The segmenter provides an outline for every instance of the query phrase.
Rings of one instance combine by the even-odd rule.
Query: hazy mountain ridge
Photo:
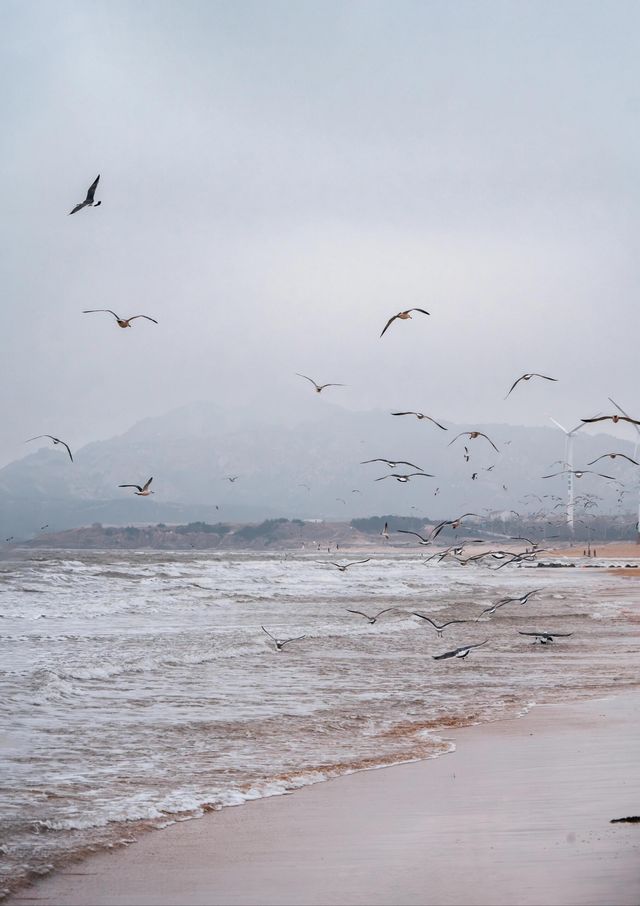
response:
[[[566,478],[542,479],[542,475],[561,470],[565,438],[557,428],[503,425],[448,425],[448,432],[410,416],[396,417],[381,411],[352,412],[312,396],[307,405],[285,413],[249,410],[228,412],[210,403],[194,404],[136,423],[124,434],[76,449],[73,465],[59,448],[45,447],[0,469],[0,532],[5,535],[33,535],[45,522],[60,530],[98,521],[115,524],[157,522],[256,520],[277,516],[342,520],[374,513],[429,514],[438,519],[467,510],[525,510],[521,497],[528,493],[565,495]],[[585,468],[588,461],[607,451],[633,453],[633,444],[608,435],[577,434],[575,440],[575,468]],[[393,471],[414,471],[404,465],[392,470],[383,463],[362,465],[361,461],[375,457],[404,458],[436,476],[400,484],[392,478],[375,481]],[[603,496],[602,509],[616,512],[618,484],[588,475],[576,482],[576,495],[586,490]],[[593,468],[620,478],[631,488],[636,467],[621,461],[604,460]],[[155,496],[143,500],[118,484],[143,482],[153,474]],[[482,430],[498,445],[498,455],[483,438],[450,440],[464,430]],[[629,494],[621,508],[634,509]],[[239,479],[231,484],[226,478],[237,475]],[[465,444],[471,458],[464,462]],[[528,509],[539,508],[534,499]]]

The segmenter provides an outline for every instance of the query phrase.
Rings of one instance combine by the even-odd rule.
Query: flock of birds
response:
[[[477,622],[496,613],[499,609],[511,604],[526,605],[533,596],[539,593],[541,589],[533,589],[520,596],[503,598],[484,609],[473,619],[452,619],[439,623],[431,617],[420,612],[412,611],[412,615],[429,624],[435,629],[438,638],[442,638],[445,629],[449,626]],[[464,659],[469,656],[470,652],[489,643],[490,639],[488,638],[483,641],[465,644],[436,655],[432,655],[433,660]],[[570,637],[574,633],[531,630],[517,630],[520,635],[533,638],[533,644],[549,645],[557,638]],[[345,608],[346,612],[362,617],[373,627],[384,614],[400,611],[397,607],[391,606],[372,614],[354,608]],[[273,642],[277,652],[282,651],[286,645],[305,639],[306,635],[283,639],[277,638],[265,626],[260,627]],[[332,563],[342,572],[353,566],[369,562],[371,558],[353,561],[344,564]]]
[[[441,560],[450,555],[463,564],[481,561],[488,557],[501,562],[497,569],[509,564],[531,561],[539,551],[539,544],[528,539],[510,539],[527,541],[530,546],[522,553],[498,550],[462,558],[464,545],[454,545],[431,555]],[[414,471],[392,471],[374,480],[381,481],[391,478],[400,483],[407,483],[414,479],[435,477],[416,464],[408,461],[375,458],[366,460],[362,464],[383,463],[393,470],[403,466]],[[457,529],[464,518],[479,515],[474,513],[466,513],[452,520],[444,520],[436,525],[427,536],[411,531],[399,529],[400,533],[416,536],[420,546],[431,545],[445,528]],[[458,433],[447,445],[451,446],[461,438],[466,438],[463,455],[466,462],[470,459],[468,444],[477,439],[485,441],[495,452],[499,453],[498,445],[486,434],[474,429]],[[117,326],[123,329],[130,328],[136,319],[144,319],[158,325],[157,320],[145,314],[137,314],[125,318],[110,309],[84,310],[83,313],[106,313],[114,317]],[[602,415],[581,419],[582,423],[589,424],[609,421],[615,424],[622,421],[640,427],[640,421],[622,412],[609,415]],[[73,215],[88,207],[97,207],[102,204],[95,197],[100,179],[99,174],[89,188],[84,200],[73,207],[69,214]],[[431,316],[425,309],[415,307],[398,312],[388,319],[380,334],[381,339],[396,321],[409,321],[414,313]],[[436,660],[467,657],[471,651],[488,644],[489,638],[481,642],[465,645],[435,656]],[[592,474],[604,479],[615,480],[612,476],[589,469],[570,469],[567,463],[560,462],[565,468],[541,477],[550,478],[570,473],[579,479],[586,474]],[[519,385],[535,379],[557,383],[557,378],[537,372],[529,372],[521,375],[512,383],[504,399],[509,398]],[[539,590],[534,590],[518,598],[506,598],[485,609],[478,618],[496,613],[498,609],[512,602],[524,603]],[[429,422],[442,431],[448,431],[447,427],[430,415],[416,411],[391,412],[394,417],[410,416]],[[522,635],[534,637],[534,642],[549,644],[555,637],[568,636],[572,633],[522,631]],[[452,620],[439,624],[427,615],[416,613],[414,615],[432,625],[440,638],[445,627],[455,624],[473,622],[469,620]],[[152,476],[144,484],[128,483],[119,484],[119,488],[132,488],[137,496],[145,497],[155,493],[151,490]],[[73,464],[73,455],[69,444],[60,438],[49,434],[41,434],[28,439],[26,443],[45,438],[64,448]],[[320,394],[328,388],[346,386],[339,383],[320,383],[308,375],[297,373],[297,376],[309,382],[313,387],[315,393]],[[587,465],[595,465],[599,460],[620,458],[635,466],[640,464],[627,454],[613,451],[602,454]],[[305,636],[279,640],[263,627],[278,652],[292,642],[302,640]],[[391,606],[372,616],[357,610],[348,610],[367,619],[373,626],[382,615],[396,609]],[[370,558],[341,564],[334,561],[330,564],[343,573],[353,566],[366,563]],[[390,532],[386,523],[381,535],[388,541]],[[240,477],[236,475],[226,477],[231,484]],[[479,473],[473,472],[472,479],[476,479]],[[488,472],[495,464],[486,468]]]

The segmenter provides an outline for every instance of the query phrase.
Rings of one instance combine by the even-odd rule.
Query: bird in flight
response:
[[[315,392],[319,394],[321,393],[323,389],[333,386],[337,386],[341,387],[345,386],[344,384],[332,383],[318,384],[311,378],[300,373],[296,373],[296,375],[304,378],[313,384],[315,389]]]
[[[634,419],[628,416],[616,414],[608,416],[600,416],[580,420],[584,423],[593,423],[606,420],[610,420],[614,423],[621,421],[636,425],[640,425],[640,421]]]
[[[445,520],[436,525],[432,531],[431,536],[431,540],[434,540],[446,526],[450,526],[454,531],[460,526],[462,519],[463,519],[469,516],[474,516],[479,518],[478,514],[472,513],[466,513],[453,520]]]
[[[24,442],[28,442],[45,437],[51,439],[54,445],[61,444],[65,447],[67,451],[71,461],[73,462],[73,457],[70,449],[67,443],[58,438],[46,434],[44,435],[40,435],[29,439]]]
[[[605,453],[588,463],[588,465],[594,464],[601,459],[605,458],[609,458],[613,460],[619,457],[625,459],[636,466],[640,465],[636,460],[627,455],[623,453]]]
[[[481,432],[477,431],[468,431],[466,432],[462,432],[454,437],[452,441],[448,444],[450,445],[454,443],[458,438],[463,436],[467,436],[471,439],[475,439],[479,437],[485,438],[498,453],[498,449],[492,440],[485,434]]]
[[[559,637],[568,637],[574,634],[572,633],[559,633],[537,632],[522,631],[518,630],[519,634],[526,636],[535,636],[534,643],[539,642],[542,644],[546,644],[554,641],[554,638]]]
[[[412,612],[414,615],[431,624],[436,630],[438,637],[442,637],[444,628],[453,624],[464,623],[471,622],[468,620],[451,620],[441,624],[437,624],[433,619],[418,612]]]
[[[364,617],[368,620],[371,625],[374,625],[382,614],[395,610],[394,606],[383,610],[372,616],[358,610],[350,609],[346,608],[347,612],[353,613]]]
[[[390,468],[394,468],[400,465],[406,465],[422,472],[424,471],[421,467],[406,461],[393,461],[383,458],[378,458],[361,462],[361,464],[365,464],[379,462],[383,462],[387,464]]]
[[[408,483],[412,477],[425,477],[432,478],[436,476],[421,471],[404,475],[395,473],[390,473],[374,480],[377,481],[384,480],[388,478],[394,478],[401,483]]]
[[[411,312],[419,312],[426,315],[430,315],[430,313],[420,308],[413,308],[408,310],[402,311],[395,315],[391,317],[385,326],[380,335],[381,338],[392,323],[397,319],[405,320],[407,319],[411,319]]]
[[[407,530],[398,530],[397,529],[398,533],[403,533],[413,535],[418,538],[421,545],[428,545],[432,543],[431,538],[425,538],[419,533]]]
[[[557,382],[557,379],[550,377],[537,373],[525,373],[514,382],[505,398],[506,400],[510,394],[521,381],[528,381],[534,377],[538,377],[550,381]]]
[[[119,327],[124,328],[131,327],[131,321],[139,318],[143,318],[151,321],[158,325],[158,321],[146,315],[138,315],[127,318],[121,318],[116,313],[111,310],[83,310],[83,313],[94,313],[103,312],[112,314],[116,320]]]
[[[101,201],[94,202],[94,197],[97,186],[101,176],[99,174],[89,188],[85,200],[81,203],[77,204],[69,214],[70,215],[75,213],[87,206],[93,206],[98,207],[101,203]]]
[[[389,537],[388,522],[385,522],[384,527],[380,534],[388,541]]]
[[[585,470],[578,470],[566,469],[559,472],[548,475],[542,476],[543,479],[554,477],[565,474],[573,474],[578,480],[586,474],[594,474],[600,477],[611,480],[617,480],[612,476],[610,476],[587,469]]]
[[[124,484],[117,486],[123,488],[135,488],[137,489],[134,493],[139,496],[148,496],[154,492],[150,490],[150,485],[153,480],[152,476],[143,486],[139,486],[135,484]]]
[[[431,656],[436,660],[452,658],[454,657],[459,658],[465,658],[469,655],[470,651],[476,648],[481,647],[488,643],[489,638],[482,643],[468,645],[459,647],[452,650],[436,656]]]
[[[224,479],[227,480],[231,483],[233,483],[241,476],[236,475],[234,476],[228,476]]]
[[[398,416],[413,415],[419,420],[425,419],[430,421],[438,427],[445,431],[449,429],[444,426],[431,417],[423,413],[415,411],[404,411],[400,412],[392,412],[391,415],[394,416]]]
[[[356,561],[352,561],[345,564],[340,564],[335,562],[329,561],[331,565],[335,566],[339,571],[344,572],[350,567],[354,565],[361,564],[369,562],[371,558],[367,558],[362,560]],[[319,562],[324,562],[322,561],[316,561]]]
[[[283,647],[291,642],[303,639],[306,637],[305,635],[298,637],[282,640],[276,638],[263,626],[261,626],[262,630],[271,638],[275,645],[276,651],[281,651]]]

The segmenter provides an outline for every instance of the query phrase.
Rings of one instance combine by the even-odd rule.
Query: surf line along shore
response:
[[[94,855],[9,897],[10,906],[35,902],[59,906],[113,904],[415,904],[537,904],[634,904],[640,903],[640,831],[637,824],[611,823],[611,819],[640,813],[640,691],[626,692],[617,697],[537,707],[520,719],[503,720],[450,732],[456,751],[431,760],[356,773],[298,790],[290,795],[251,802],[147,834],[128,848]]]

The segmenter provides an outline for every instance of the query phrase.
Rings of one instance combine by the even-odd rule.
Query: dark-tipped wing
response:
[[[291,642],[304,639],[307,636],[303,635],[302,636],[284,640],[280,643],[281,647]]]
[[[348,612],[360,615],[368,619],[372,618],[367,614],[361,611],[353,609],[346,608],[347,612]]]
[[[85,203],[92,203],[94,199],[95,193],[98,183],[100,179],[100,174],[99,174],[89,188],[87,192],[86,201]]]
[[[382,337],[388,328],[398,316],[397,314],[396,314],[388,320],[388,321],[380,335],[380,337]]]
[[[365,563],[370,561],[371,559],[372,558],[367,558],[362,560],[356,561],[352,561],[346,564],[345,563],[345,568],[347,568],[351,566]]]
[[[450,441],[448,445],[450,445],[454,443],[457,439],[463,436],[467,436],[470,432],[462,432],[457,435]]]
[[[413,308],[408,310],[410,312],[418,312],[422,313],[426,315],[430,315],[431,314],[427,311],[420,308]]]
[[[117,320],[121,320],[118,316],[114,311],[110,310],[106,310],[100,309],[102,310],[84,310],[83,313],[91,313],[104,312],[112,314],[116,319]]]
[[[504,399],[506,399],[520,382],[525,379],[525,375],[523,375],[517,379],[512,385],[507,394]]]
[[[419,533],[407,530],[398,530],[397,529],[398,533],[403,533],[413,535],[419,538],[421,541],[426,543],[429,539],[425,538],[421,535]]]
[[[485,434],[481,432],[479,432],[479,436],[483,437],[488,440],[488,441],[491,445],[496,451],[496,452],[500,452],[499,451],[497,447],[493,441]]]
[[[65,447],[67,451],[71,461],[73,462],[73,457],[70,449],[67,443],[59,439],[56,441],[61,444]]]
[[[136,488],[138,491],[142,492],[143,488],[137,485],[133,484],[120,484],[122,485],[118,485],[118,487],[125,488]]]
[[[395,416],[414,415],[418,417],[422,416],[422,413],[420,413],[413,411],[405,411],[401,412],[392,412],[390,415]]]
[[[438,625],[429,617],[422,614],[418,612],[412,612],[412,614],[424,620],[431,624],[434,628],[439,629]]]
[[[265,627],[261,625],[262,630],[275,642],[277,642],[277,640]]]
[[[383,614],[390,611],[395,610],[395,607],[389,607],[391,608],[386,608],[375,614],[375,619],[377,619]]]
[[[153,481],[153,477],[150,477],[144,486],[142,490],[147,490],[152,482]]]
[[[444,426],[431,417],[430,416],[426,416],[428,420],[429,420],[437,426],[443,430],[447,431],[448,429]]]
[[[83,202],[78,204],[69,212],[69,215],[73,214],[84,208],[87,204],[87,200]]]
[[[158,324],[158,321],[148,316],[144,315],[135,315],[137,316],[133,316],[128,319],[130,321],[139,318],[143,318],[151,321],[156,324]]]
[[[397,465],[401,465],[403,464],[413,468],[417,470],[419,470],[419,472],[424,472],[424,470],[420,467],[412,463],[405,461],[399,461],[398,460]]]
[[[310,382],[314,385],[317,389],[319,385],[311,378],[305,375],[298,373],[296,373],[296,375],[302,377]]]

